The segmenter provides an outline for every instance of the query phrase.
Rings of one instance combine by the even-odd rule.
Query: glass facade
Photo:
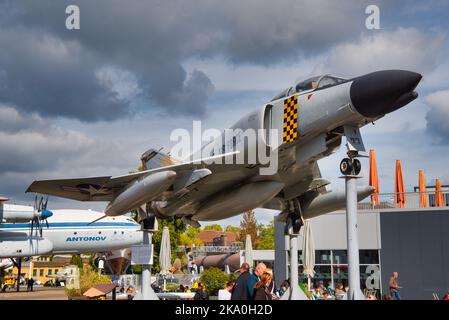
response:
[[[312,284],[315,286],[321,281],[323,281],[324,286],[333,289],[336,287],[339,282],[342,282],[344,286],[348,286],[348,267],[347,250],[317,250],[315,253],[315,271],[316,273],[312,280]],[[359,250],[360,266],[361,290],[375,290],[379,298],[381,294],[381,288],[379,250]],[[307,283],[307,279],[302,273],[303,269],[302,264],[302,252],[300,251],[299,272],[301,279],[304,283]]]

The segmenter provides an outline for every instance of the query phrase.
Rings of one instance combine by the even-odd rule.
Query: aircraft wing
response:
[[[57,196],[64,198],[81,201],[110,201],[130,183],[148,175],[158,172],[167,171],[173,171],[180,175],[186,172],[190,172],[197,169],[204,168],[213,168],[217,166],[222,166],[215,163],[213,161],[221,160],[224,164],[229,157],[235,156],[239,152],[233,152],[225,154],[188,162],[161,167],[148,170],[115,177],[110,176],[106,176],[83,178],[34,181],[25,192],[31,192]],[[222,165],[227,167],[232,165]]]

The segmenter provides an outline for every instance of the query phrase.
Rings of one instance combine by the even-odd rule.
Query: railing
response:
[[[370,202],[370,196],[358,204],[358,210],[384,209],[412,209],[429,208],[433,208],[437,207],[435,204],[435,191],[429,190],[424,193],[427,199],[427,207],[422,207],[420,199],[421,192],[414,192],[396,193],[396,195],[405,194],[405,200],[404,207],[402,208],[399,207],[395,200],[395,193],[383,193],[379,194],[379,205],[375,204],[373,206]],[[442,204],[444,209],[449,207],[449,191],[442,191],[443,202]]]

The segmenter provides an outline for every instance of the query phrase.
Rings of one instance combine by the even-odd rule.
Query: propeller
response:
[[[42,221],[44,221],[48,230],[49,227],[48,220],[46,220],[54,214],[51,211],[47,210],[48,198],[49,197],[47,197],[44,202],[44,197],[41,197],[38,202],[38,198],[36,194],[34,204],[34,211],[35,213],[33,219],[31,220],[30,227],[30,234],[32,235],[34,230],[36,235],[39,234],[40,237],[42,237]]]

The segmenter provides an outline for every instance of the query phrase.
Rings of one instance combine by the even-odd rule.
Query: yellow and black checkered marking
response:
[[[293,141],[297,138],[298,132],[298,96],[293,96],[284,100],[283,135],[283,143],[288,143]]]

